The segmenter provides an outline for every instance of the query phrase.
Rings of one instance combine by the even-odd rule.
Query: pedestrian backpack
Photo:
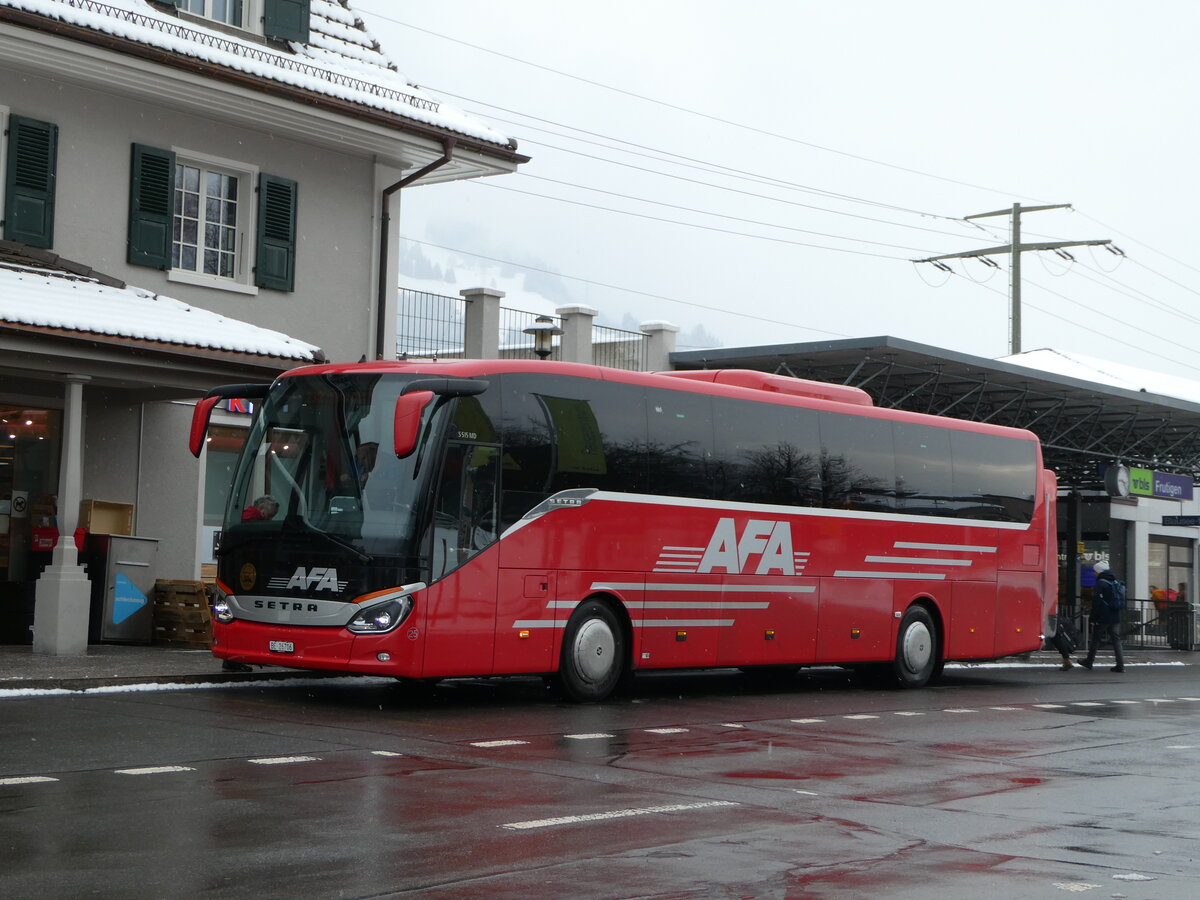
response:
[[[1126,605],[1126,587],[1124,582],[1119,580],[1114,580],[1111,584],[1111,596],[1109,600],[1109,606],[1114,610],[1119,611],[1124,609]]]

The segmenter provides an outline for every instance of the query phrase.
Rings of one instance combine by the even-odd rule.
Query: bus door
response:
[[[497,493],[500,456],[499,447],[451,441],[447,446],[441,476],[437,484],[431,521],[427,536],[431,566],[431,584],[421,596],[426,597],[426,644],[424,677],[490,673],[493,659],[497,578],[497,553],[483,553],[498,539],[499,515]]]

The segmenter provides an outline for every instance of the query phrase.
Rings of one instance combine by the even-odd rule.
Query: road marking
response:
[[[471,742],[471,746],[483,748],[492,748],[513,746],[529,744],[528,741],[512,739],[502,739],[498,740],[491,740]]]
[[[899,711],[894,713],[894,715],[901,716],[922,716],[926,714],[924,712],[912,711]]]
[[[820,796],[817,792],[807,791],[808,790],[792,789],[795,793],[808,796]]]
[[[800,718],[798,719],[791,719],[790,722],[798,724],[806,724],[821,723],[826,720],[819,718]]]
[[[404,755],[398,752],[382,750],[371,751],[372,756],[373,755],[384,757],[400,757]]]
[[[568,734],[563,736],[567,739],[574,740],[589,740],[615,738],[615,735],[608,733],[582,733],[580,734]]]
[[[662,728],[651,728],[645,729],[643,730],[649,733],[660,734],[670,734],[687,733],[690,729],[681,727],[664,727]]]
[[[727,801],[709,801],[695,804],[679,804],[655,807],[622,809],[599,813],[508,823],[499,826],[511,830],[525,830],[565,825],[595,822],[655,814],[692,811],[709,808],[738,806],[738,803]]]
[[[1180,697],[1179,700],[1184,701],[1196,702],[1200,702],[1200,698],[1196,697]]]
[[[850,720],[863,720],[878,719],[880,716],[868,714],[856,714],[852,715],[843,715],[842,718]]]
[[[1062,891],[1079,893],[1101,888],[1102,885],[1083,882],[1057,882],[1053,885]]]
[[[1143,702],[1139,700],[1114,700],[1110,702],[1115,704],[1130,705],[1135,705]]]
[[[1073,706],[1088,707],[1097,707],[1106,705],[1102,702],[1085,701],[1081,702],[1073,702],[1071,705]]]
[[[1184,750],[1197,749],[1197,745],[1168,745],[1165,749],[1180,750]]]
[[[721,723],[721,727],[741,729],[747,727],[743,724],[731,723]]]
[[[40,783],[57,782],[59,779],[53,777],[43,776],[23,776],[19,777],[14,777],[0,778],[0,786],[17,785]]]
[[[977,712],[977,710],[968,708],[949,708],[943,710],[943,712],[955,714],[972,713]]]
[[[992,710],[999,711],[1017,711],[1021,709],[1020,707],[1006,706],[996,706],[992,707],[988,707]]]
[[[155,767],[145,767],[115,770],[115,774],[132,775],[145,775],[160,774],[191,771],[195,771],[194,767],[182,766],[157,766]]]
[[[1042,703],[1044,704],[1036,704],[1032,705],[1036,708],[1047,709],[1053,709],[1064,708],[1064,704]]]
[[[279,765],[315,761],[320,761],[319,758],[310,756],[292,756],[288,757],[256,758],[247,761],[257,765]]]

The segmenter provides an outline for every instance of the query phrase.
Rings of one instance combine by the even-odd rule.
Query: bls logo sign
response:
[[[298,567],[295,571],[286,585],[286,589],[330,590],[335,592],[339,591],[336,568],[315,567],[308,571],[303,567]]]
[[[727,573],[764,575],[777,572],[784,575],[796,575],[790,524],[784,521],[748,520],[739,538],[733,518],[721,518],[708,543],[697,571],[707,573],[722,569]]]

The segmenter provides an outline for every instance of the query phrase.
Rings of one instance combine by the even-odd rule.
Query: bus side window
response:
[[[881,511],[895,509],[896,471],[891,421],[829,412],[820,412],[819,417],[825,502],[828,508]]]

